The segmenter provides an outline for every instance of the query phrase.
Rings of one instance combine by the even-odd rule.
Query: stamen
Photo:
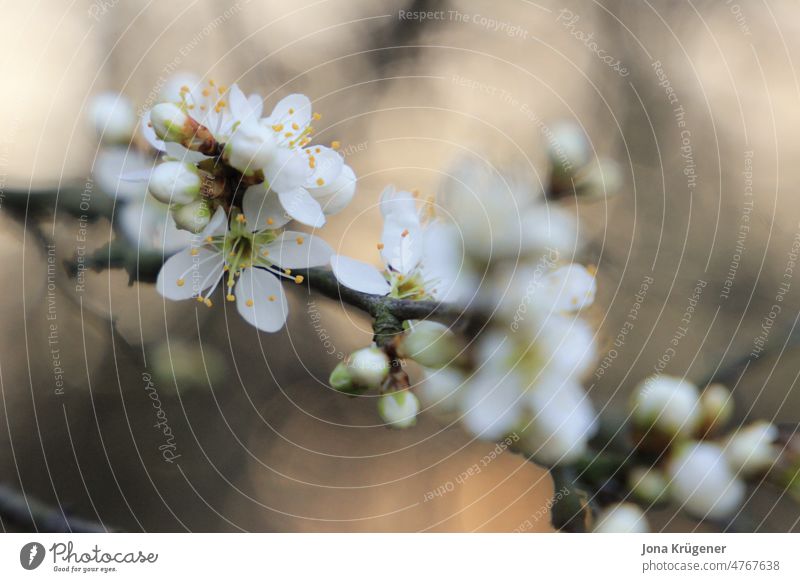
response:
[[[376,245],[378,250],[383,250],[385,246],[384,243],[377,243],[377,245]]]
[[[178,278],[180,279],[177,279],[176,283],[178,287],[183,287],[185,284],[185,280],[182,278]]]
[[[295,283],[298,284],[302,284],[304,280],[304,277],[301,275],[297,275],[294,279]]]
[[[269,294],[268,299],[270,302],[274,302],[276,299],[275,295],[270,295]]]
[[[298,236],[296,239],[296,243],[299,245],[302,245],[304,241],[304,239],[302,236]]]
[[[316,184],[319,186],[323,186],[325,182],[323,178],[319,178],[316,180]]]
[[[235,301],[235,297],[234,295],[229,293],[226,297],[227,301],[229,302],[233,302]]]
[[[316,121],[320,120],[322,117],[320,113],[315,112],[312,116],[312,119]]]
[[[406,237],[409,235],[409,231],[408,229],[404,229],[401,234],[401,237],[405,238]]]
[[[338,141],[335,141],[331,142],[331,148],[335,150],[337,150],[341,147],[341,143]]]
[[[246,304],[248,307],[252,307],[254,305],[254,301],[252,299],[248,299],[246,300]]]

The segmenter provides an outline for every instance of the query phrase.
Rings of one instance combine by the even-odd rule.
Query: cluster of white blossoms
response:
[[[652,467],[635,466],[628,473],[628,486],[634,498],[644,504],[657,504],[670,500],[699,519],[721,520],[732,517],[741,508],[745,499],[745,479],[763,475],[777,462],[781,449],[777,444],[778,428],[767,421],[758,421],[720,437],[721,430],[734,414],[732,394],[721,384],[708,385],[702,392],[694,384],[684,379],[661,375],[646,379],[636,388],[632,401],[632,418],[639,448],[661,453],[666,451],[658,465]]]
[[[234,302],[244,319],[262,331],[275,332],[284,326],[288,305],[280,281],[281,277],[301,284],[304,278],[291,270],[329,265],[333,252],[327,244],[314,235],[284,228],[292,220],[317,229],[325,224],[325,216],[341,211],[355,196],[356,176],[332,142],[330,147],[312,144],[313,122],[319,119],[306,95],[294,94],[281,99],[268,116],[262,116],[264,100],[257,94],[247,96],[234,84],[229,87],[184,74],[169,81],[162,91],[158,102],[141,116],[140,131],[153,151],[145,152],[130,146],[137,123],[130,101],[117,94],[100,95],[91,106],[90,117],[105,146],[96,163],[95,176],[102,190],[113,195],[121,205],[117,220],[118,231],[140,252],[154,252],[169,256],[158,275],[157,290],[166,298],[176,300],[193,298],[211,307],[213,294],[222,282],[224,299]]]

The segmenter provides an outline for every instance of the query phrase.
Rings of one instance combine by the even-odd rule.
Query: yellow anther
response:
[[[190,254],[193,256],[197,256],[199,253],[199,249],[195,248],[193,248],[192,250],[191,248]]]
[[[246,219],[244,215],[242,214],[238,214],[236,218],[237,222],[242,223],[246,222]]]
[[[182,287],[185,285],[185,280],[181,278],[178,278],[176,282],[177,286]]]
[[[283,124],[274,124],[273,126],[272,124],[272,129],[277,132],[278,132],[282,131],[284,127]]]
[[[267,222],[268,225],[270,225],[274,224],[274,220],[270,217],[268,217],[266,222]]]
[[[299,275],[295,276],[294,280],[296,284],[302,284],[304,280],[304,278],[302,275]]]
[[[183,85],[180,89],[180,93],[187,93],[191,90],[190,89],[187,85]]]
[[[228,294],[226,297],[227,301],[230,302],[234,302],[235,300],[235,296],[232,294]]]
[[[203,303],[204,302],[204,298],[203,297],[198,295],[197,298],[196,298],[199,303]]]
[[[200,109],[201,111],[205,111],[206,110],[206,106],[204,105],[200,105]]]
[[[588,273],[592,276],[596,276],[597,272],[597,266],[595,265],[591,265],[591,264],[586,266],[586,269]]]
[[[269,294],[268,299],[270,302],[274,302],[276,299],[275,295],[270,295]]]
[[[341,147],[341,143],[338,141],[335,141],[331,142],[331,148],[335,150],[337,150]]]
[[[210,235],[206,237],[205,240],[208,243],[212,243],[213,241],[212,235],[211,237]]]
[[[195,108],[195,105],[193,104],[189,105],[188,105],[187,109],[192,110]]]
[[[406,237],[409,235],[409,231],[408,229],[404,229],[401,233],[401,237]]]
[[[254,301],[252,299],[248,299],[247,301],[246,299],[246,304],[248,307],[252,307],[254,305]]]
[[[291,273],[291,269],[284,269],[284,272],[286,275],[290,275]]]
[[[318,113],[316,112],[312,114],[312,119],[316,121],[320,120],[322,116]]]
[[[218,88],[219,93],[221,94],[226,92],[228,88],[224,85],[220,85]]]
[[[304,239],[302,236],[298,236],[296,239],[296,243],[299,245],[302,245],[304,241]]]
[[[319,178],[316,180],[316,184],[319,186],[323,186],[325,183],[324,179],[323,178]]]
[[[405,276],[401,274],[399,274],[397,278],[397,280],[402,282],[405,278]]]
[[[290,115],[294,114],[295,110],[292,108],[291,107],[288,111],[288,112]]]
[[[210,91],[207,89],[203,89],[202,94],[204,97],[208,97],[210,95]]]
[[[286,132],[284,135],[284,137],[288,138],[293,136],[293,132]]]
[[[262,255],[265,257],[269,256],[269,254],[270,254],[268,249],[263,249],[262,251]]]
[[[378,250],[383,250],[385,246],[383,243],[377,243],[377,245],[376,245]]]
[[[215,85],[215,81],[213,79],[209,79],[208,84],[213,87]]]
[[[315,153],[319,154],[321,152],[321,148],[317,147],[316,149],[315,147]]]
[[[202,302],[208,307],[212,307],[213,304],[211,300],[207,298]]]
[[[291,126],[294,131],[295,129],[295,131],[299,130],[299,125],[297,123],[293,122]]]

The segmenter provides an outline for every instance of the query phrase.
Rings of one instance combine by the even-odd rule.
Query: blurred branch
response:
[[[103,533],[113,531],[101,524],[76,517],[69,516],[64,510],[51,507],[37,500],[16,491],[5,485],[0,485],[0,520],[4,524],[12,524],[25,531],[55,533]]]

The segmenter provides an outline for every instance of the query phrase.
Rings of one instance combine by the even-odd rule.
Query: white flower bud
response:
[[[432,368],[438,368],[448,364],[457,356],[459,348],[455,334],[445,325],[431,321],[409,322],[409,330],[400,338],[397,348],[398,355],[404,358],[410,358],[424,366]]]
[[[434,370],[425,370],[424,379],[416,389],[417,394],[423,405],[434,414],[443,417],[453,414],[459,409],[459,393],[466,380],[464,373],[455,368],[448,367]]]
[[[334,369],[331,373],[329,379],[329,383],[331,387],[338,391],[349,394],[361,392],[360,388],[353,385],[353,380],[347,365],[341,362]]]
[[[176,224],[179,228],[195,233],[201,232],[209,223],[212,215],[211,209],[205,200],[198,200],[182,206],[173,208],[172,214]]]
[[[637,387],[633,400],[633,419],[637,426],[644,431],[653,428],[670,437],[688,437],[694,433],[702,420],[697,387],[687,381],[675,377],[658,375],[648,378]]]
[[[133,136],[137,125],[137,118],[132,103],[125,97],[117,93],[107,92],[93,98],[90,105],[89,114],[91,122],[98,136],[107,144],[129,143]]]
[[[228,164],[246,174],[251,174],[255,171],[264,168],[274,159],[278,146],[275,137],[275,132],[264,124],[253,121],[240,124],[229,140],[225,147],[225,154]]]
[[[571,176],[575,174],[588,163],[591,155],[590,145],[582,128],[575,123],[560,123],[554,127],[548,145],[548,154],[552,163],[554,172],[561,176]]]
[[[382,395],[379,399],[377,405],[378,411],[382,419],[388,424],[395,428],[407,428],[416,424],[416,417],[419,411],[419,402],[415,395],[408,390],[398,392],[394,392]]]
[[[605,508],[597,517],[593,530],[596,533],[646,533],[650,531],[649,525],[645,516],[641,509],[633,503],[620,503]]]
[[[635,467],[629,471],[627,482],[629,488],[634,496],[641,501],[649,504],[656,503],[662,500],[667,492],[668,482],[665,476],[659,469],[643,467]]]
[[[611,197],[619,193],[623,184],[623,179],[622,172],[618,164],[612,160],[602,159],[592,164],[584,170],[576,180],[576,194],[580,199],[590,201],[600,200]]]
[[[161,139],[166,141],[181,142],[192,136],[193,132],[191,125],[189,116],[177,105],[173,103],[159,103],[152,108],[150,112],[150,121],[157,136]]]
[[[390,364],[388,356],[381,350],[376,347],[363,348],[351,354],[348,363],[348,369],[354,383],[359,386],[365,389],[375,389],[379,388],[388,375]]]
[[[703,423],[707,428],[711,429],[723,426],[728,423],[734,411],[734,402],[730,391],[724,386],[720,384],[712,384],[705,388],[700,396],[700,404],[703,417]]]
[[[162,203],[169,204],[183,205],[188,204],[198,199],[200,195],[201,181],[197,168],[192,164],[175,161],[168,161],[157,165],[152,174],[148,187],[151,194]]]
[[[708,442],[692,442],[681,445],[673,452],[666,467],[666,471],[669,478],[669,490],[672,498],[688,512],[696,517],[704,519],[724,519],[734,513],[741,505],[744,499],[745,491],[744,483],[738,480],[730,468],[720,447]]]
[[[777,459],[779,451],[773,444],[778,437],[778,428],[766,421],[760,421],[738,430],[729,437],[723,445],[723,450],[728,463],[733,471],[744,476],[751,476],[766,472]]]

